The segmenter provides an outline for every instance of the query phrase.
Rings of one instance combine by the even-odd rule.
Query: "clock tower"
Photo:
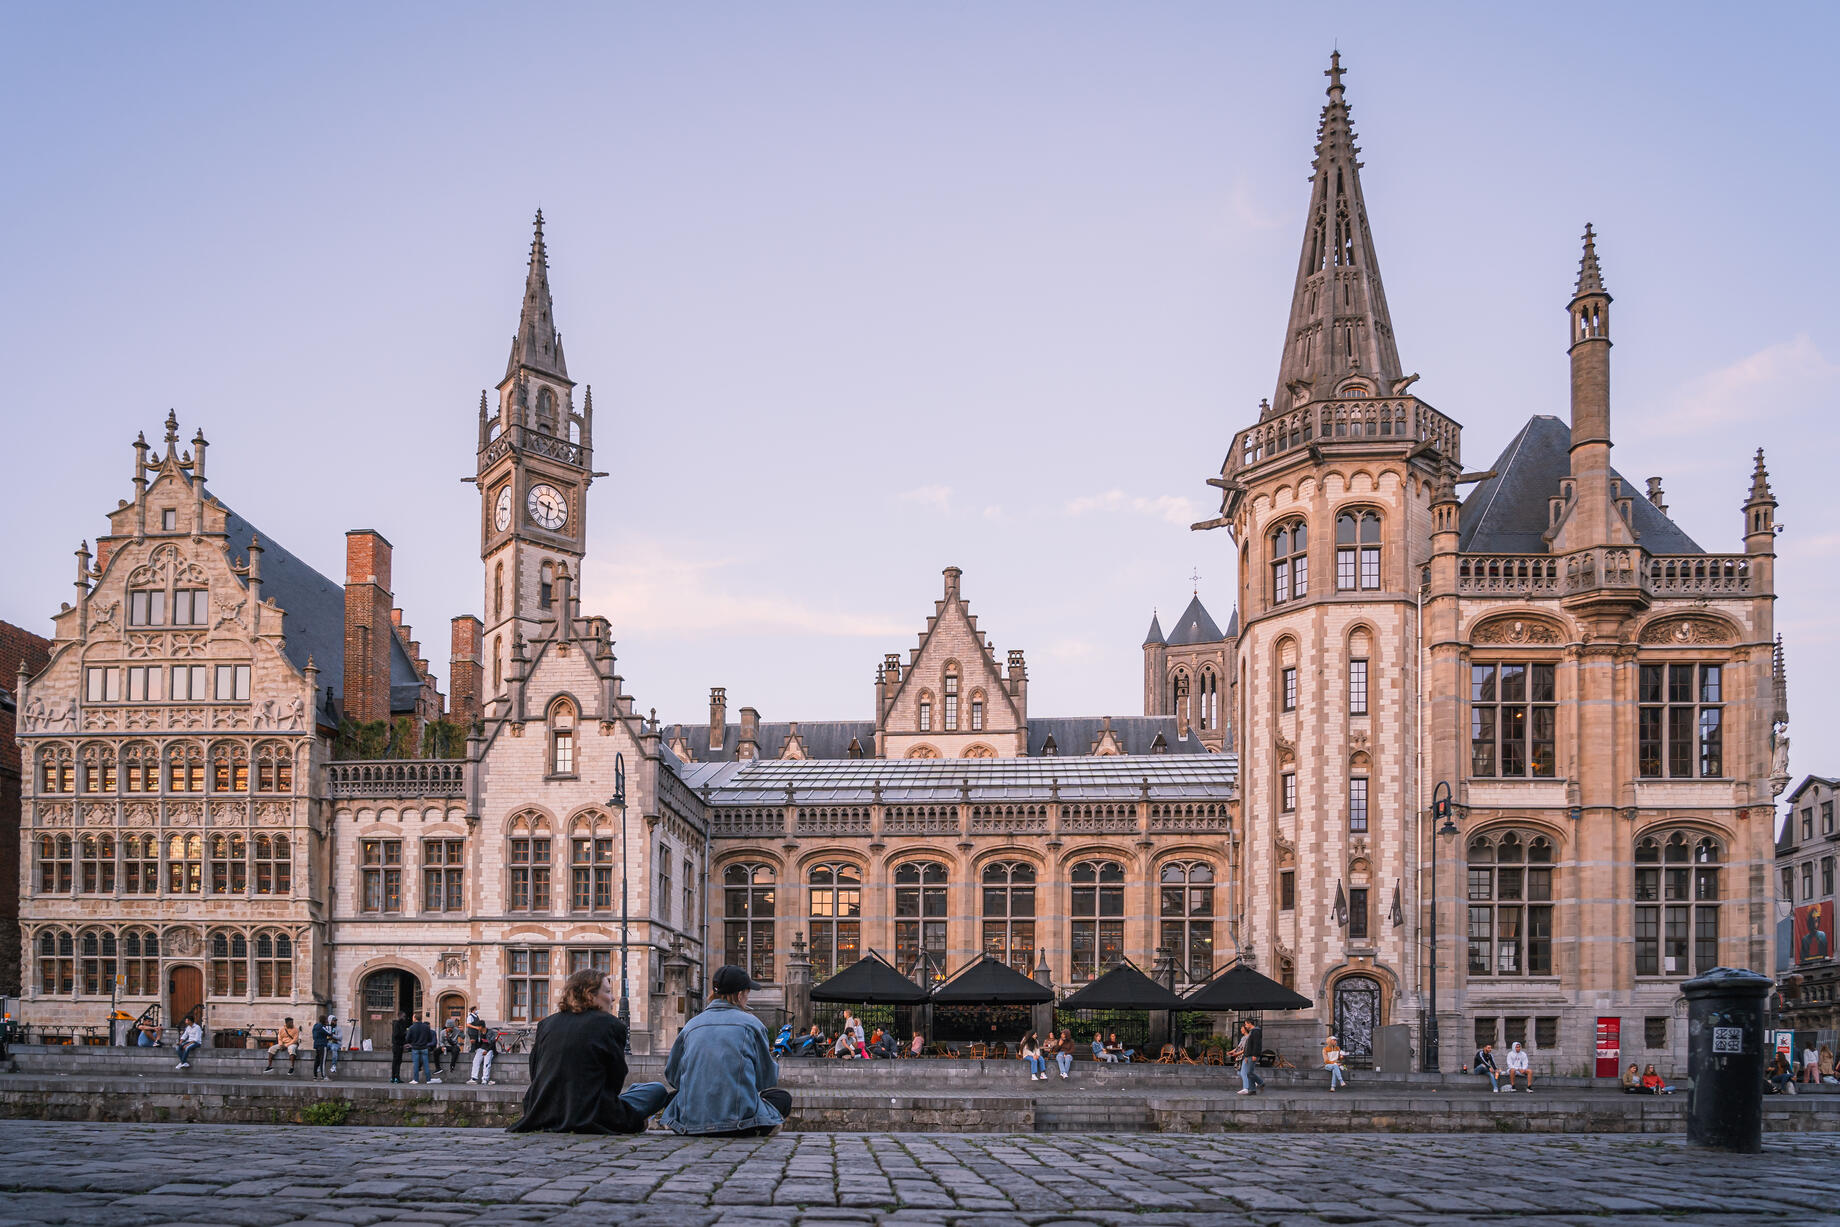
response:
[[[541,211],[537,212],[531,245],[525,294],[504,377],[498,386],[496,408],[484,391],[480,400],[477,482],[482,502],[481,536],[484,577],[483,705],[488,711],[507,694],[514,643],[546,635],[553,626],[562,575],[578,576],[585,547],[586,494],[593,477],[591,442],[592,402],[589,388],[578,411],[560,337],[554,325]]]

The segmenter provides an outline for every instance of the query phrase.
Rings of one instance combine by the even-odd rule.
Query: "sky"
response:
[[[1840,689],[1840,540],[1827,421],[1840,379],[1840,326],[1826,253],[1840,174],[1828,112],[1835,6],[1035,4],[13,5],[0,18],[0,356],[10,374],[0,617],[41,632],[71,591],[72,552],[130,490],[133,439],[173,411],[210,439],[210,488],[275,541],[340,580],[345,529],[377,528],[395,544],[395,596],[444,675],[449,619],[482,608],[474,455],[478,393],[501,377],[523,285],[532,212],[544,209],[556,313],[574,379],[593,386],[597,421],[583,610],[611,617],[628,691],[667,720],[703,720],[711,685],[770,720],[869,719],[877,660],[915,645],[950,564],[996,649],[1025,648],[1038,715],[1140,714],[1144,628],[1199,593],[1223,626],[1233,602],[1233,552],[1224,532],[1190,532],[1219,507],[1207,480],[1275,382],[1330,48],[1342,49],[1370,216],[1403,363],[1425,399],[1463,424],[1466,467],[1485,467],[1530,413],[1567,414],[1566,314],[1584,223],[1594,222],[1614,308],[1613,462],[1634,481],[1662,475],[1674,518],[1708,551],[1738,551],[1753,450],[1764,445],[1780,507],[1777,622],[1789,654],[1794,774],[1840,772],[1839,719],[1820,699]]]

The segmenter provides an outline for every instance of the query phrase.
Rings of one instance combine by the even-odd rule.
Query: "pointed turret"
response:
[[[1574,295],[1567,306],[1570,323],[1570,406],[1569,471],[1574,491],[1561,519],[1550,531],[1551,549],[1556,554],[1593,546],[1634,544],[1635,537],[1623,507],[1620,482],[1612,472],[1609,309],[1612,299],[1606,290],[1596,254],[1594,228],[1587,223],[1583,236],[1583,249]]]
[[[1751,554],[1773,554],[1776,529],[1774,515],[1778,505],[1770,485],[1762,447],[1756,450],[1751,489],[1744,505],[1746,551]]]
[[[543,230],[543,216],[540,208],[535,215],[534,236],[531,243],[526,285],[517,332],[514,336],[505,377],[510,378],[522,368],[554,376],[564,380],[568,377],[560,333],[554,327],[552,299],[548,280],[547,253]]]
[[[1160,645],[1166,642],[1157,614],[1153,610],[1153,617],[1145,640],[1142,646],[1148,647],[1154,645]]]
[[[1283,412],[1306,401],[1331,397],[1343,379],[1355,373],[1374,378],[1379,393],[1390,394],[1402,374],[1359,179],[1360,164],[1337,51],[1326,74],[1331,79],[1319,124],[1310,205],[1276,391],[1271,403],[1274,412]]]

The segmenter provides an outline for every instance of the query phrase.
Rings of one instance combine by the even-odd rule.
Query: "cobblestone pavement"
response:
[[[1760,1225],[1840,1223],[1840,1196],[1834,1185],[1840,1134],[1771,1135],[1761,1157],[1689,1152],[1678,1138],[1631,1135],[1156,1135],[784,1134],[768,1140],[695,1140],[654,1133],[631,1139],[506,1135],[495,1131],[274,1126],[72,1124],[0,1120],[0,1224],[91,1224],[124,1227],[177,1222],[252,1227],[308,1222],[334,1227],[519,1224],[645,1225],[912,1224],[1149,1227],[1160,1225],[1491,1222]]]

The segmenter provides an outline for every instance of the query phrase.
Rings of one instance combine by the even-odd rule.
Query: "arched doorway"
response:
[[[1377,981],[1367,976],[1353,975],[1338,980],[1333,989],[1335,1034],[1343,1051],[1353,1058],[1371,1059],[1375,1029],[1381,1025],[1382,988]]]
[[[467,1011],[465,995],[457,992],[446,992],[439,996],[436,1015],[431,1024],[438,1030],[449,1022],[464,1023]]]
[[[366,975],[360,987],[360,1026],[362,1038],[370,1041],[374,1049],[388,1051],[392,1024],[400,1011],[406,1010],[413,1016],[418,1016],[423,1009],[422,988],[419,978],[412,973],[398,968],[383,968]]]
[[[204,986],[202,970],[197,966],[175,965],[168,968],[167,979],[167,1026],[179,1027],[195,1012],[202,1013],[201,1008],[204,1001]]]

